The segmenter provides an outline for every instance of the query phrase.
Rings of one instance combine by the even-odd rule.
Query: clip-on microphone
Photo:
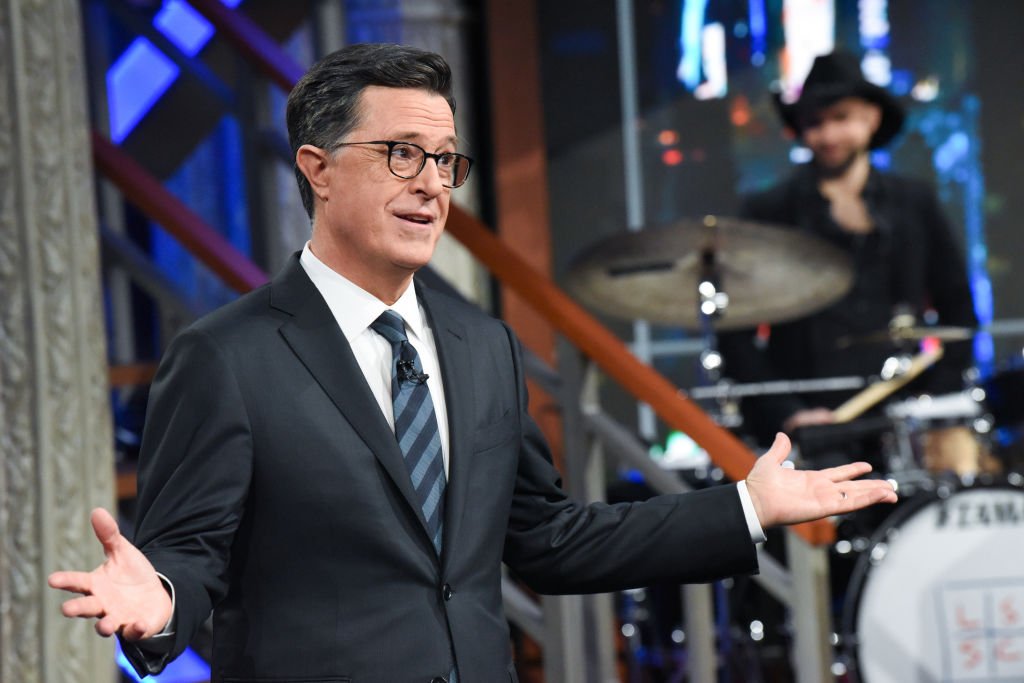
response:
[[[402,359],[397,362],[397,377],[400,382],[410,381],[417,384],[422,384],[429,378],[428,374],[424,373],[420,373],[415,370],[415,366],[413,360]]]

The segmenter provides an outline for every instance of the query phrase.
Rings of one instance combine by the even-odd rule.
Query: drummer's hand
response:
[[[798,411],[785,420],[782,426],[784,432],[790,433],[801,427],[815,425],[831,424],[835,422],[835,416],[832,410],[821,407],[808,409]]]
[[[834,515],[847,513],[880,502],[894,503],[898,499],[893,486],[885,480],[871,479],[853,480],[871,471],[871,466],[863,461],[823,470],[796,470],[783,465],[790,450],[790,440],[780,432],[769,451],[759,458],[746,478],[747,489],[762,527],[798,523]]]

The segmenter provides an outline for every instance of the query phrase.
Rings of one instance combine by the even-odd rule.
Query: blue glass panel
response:
[[[143,38],[137,38],[107,72],[107,82],[111,137],[115,143],[121,142],[130,132],[177,77],[179,73],[178,67],[149,41]]]

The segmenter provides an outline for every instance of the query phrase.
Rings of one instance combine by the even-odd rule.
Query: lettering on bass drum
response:
[[[983,497],[956,496],[951,499],[940,501],[936,525],[936,530],[949,529],[967,530],[974,528],[991,528],[999,526],[1024,527],[1024,496],[1011,496],[988,495]]]

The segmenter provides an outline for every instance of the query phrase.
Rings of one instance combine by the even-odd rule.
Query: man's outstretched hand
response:
[[[853,480],[871,471],[871,466],[863,461],[821,470],[798,470],[782,466],[791,448],[789,438],[780,432],[769,451],[759,458],[746,478],[747,489],[762,527],[798,523],[850,512],[877,503],[894,503],[898,500],[894,488],[888,481],[876,479]]]
[[[57,571],[49,576],[48,582],[51,587],[82,594],[63,603],[61,612],[67,617],[96,618],[95,630],[104,637],[119,633],[127,640],[138,640],[151,637],[161,632],[171,617],[172,603],[167,591],[149,560],[120,533],[116,522],[109,512],[98,507],[91,513],[91,522],[97,538],[102,544],[106,559],[100,566],[90,572],[74,571]]]

